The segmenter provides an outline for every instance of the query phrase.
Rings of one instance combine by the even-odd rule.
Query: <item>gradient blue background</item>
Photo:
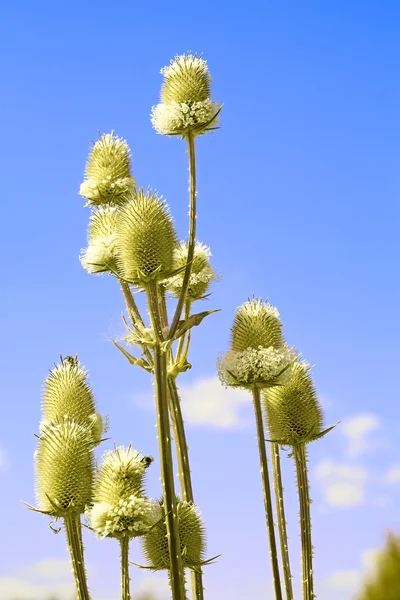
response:
[[[157,456],[151,381],[144,373],[129,366],[109,340],[121,332],[122,298],[114,279],[88,276],[77,259],[85,243],[89,210],[77,194],[90,144],[103,132],[114,130],[129,141],[137,183],[158,190],[169,202],[181,239],[187,234],[187,155],[182,141],[156,135],[149,120],[150,107],[158,101],[161,78],[159,71],[177,52],[204,52],[213,78],[213,98],[224,103],[221,130],[198,140],[198,238],[212,248],[214,266],[223,276],[204,308],[224,308],[195,331],[190,359],[194,366],[181,380],[186,386],[203,377],[214,377],[216,355],[226,349],[234,309],[254,292],[279,307],[287,338],[314,367],[315,381],[326,406],[326,425],[369,412],[381,419],[382,448],[358,460],[371,471],[368,496],[359,507],[318,512],[324,500],[316,482],[313,488],[315,567],[318,581],[339,569],[358,569],[362,550],[382,545],[385,528],[399,528],[399,490],[391,486],[385,509],[372,504],[380,473],[400,459],[398,442],[400,431],[398,370],[399,346],[399,190],[400,126],[399,43],[400,5],[396,2],[158,2],[7,2],[0,8],[1,97],[1,299],[1,416],[0,443],[5,461],[0,473],[0,599],[2,579],[23,565],[51,557],[66,558],[66,541],[47,529],[47,520],[24,509],[19,500],[34,502],[32,458],[39,421],[41,384],[60,354],[77,354],[88,369],[101,412],[110,415],[112,439]],[[207,523],[210,557],[221,552],[225,555],[205,572],[208,600],[263,598],[265,594],[248,591],[252,585],[269,586],[270,573],[254,427],[224,428],[191,424],[188,430],[196,498]],[[87,561],[97,567],[91,585],[98,598],[116,598],[119,590],[117,546],[109,541],[100,542],[87,535]],[[292,464],[284,457],[294,576],[299,581],[298,519]],[[310,470],[319,460],[344,458],[344,439],[339,428],[310,448]],[[149,474],[149,493],[159,493],[158,460]],[[350,600],[349,592],[335,592],[332,598]],[[142,573],[132,569],[132,587]],[[243,410],[251,424],[251,402]],[[136,400],[147,395],[148,410]],[[137,548],[131,555],[140,562]]]

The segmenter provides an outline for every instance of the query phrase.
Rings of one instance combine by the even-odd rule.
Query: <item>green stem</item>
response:
[[[64,521],[68,544],[68,548],[70,553],[75,580],[78,596],[78,600],[90,600],[90,596],[88,590],[86,574],[84,562],[84,555],[81,531],[81,526],[80,515],[76,513],[69,513],[64,517]]]
[[[268,465],[266,449],[260,397],[260,390],[257,388],[253,388],[253,401],[255,412],[257,434],[263,489],[264,499],[264,503],[269,540],[275,595],[276,600],[282,600],[282,595],[278,559],[273,518],[273,513],[271,491],[269,479]]]
[[[186,300],[190,277],[192,268],[192,264],[194,253],[196,234],[196,170],[195,147],[195,139],[193,133],[189,132],[186,139],[187,139],[189,159],[189,184],[190,202],[189,217],[190,221],[189,226],[189,235],[188,248],[187,265],[184,274],[181,291],[174,316],[171,325],[168,337],[172,338],[176,331],[182,312]]]
[[[120,538],[121,565],[122,587],[122,600],[131,600],[130,589],[129,564],[128,556],[129,554],[129,539],[126,535]]]
[[[283,493],[282,479],[280,461],[279,446],[275,443],[270,443],[272,462],[273,476],[278,522],[278,526],[280,541],[281,553],[285,586],[287,600],[293,600],[292,575],[291,575],[287,533],[286,526]]]
[[[137,329],[137,324],[145,328],[144,322],[141,316],[129,286],[126,282],[119,280],[120,285],[125,301],[127,309],[133,328]],[[153,360],[150,350],[145,346],[141,346],[142,351],[151,366],[153,365]]]
[[[186,587],[187,585],[186,574],[184,570],[183,576],[184,594],[185,592],[184,600],[189,600],[187,596],[187,591]],[[172,572],[168,571],[168,576],[171,589],[172,589],[171,577],[171,573]]]
[[[186,333],[179,338],[179,339],[177,351],[174,363],[178,363],[181,357],[184,344],[186,337]],[[185,320],[189,318],[190,314],[191,307],[191,303],[190,300],[186,300],[184,310],[184,314],[183,319]]]
[[[315,596],[314,592],[313,569],[312,563],[313,553],[313,549],[311,537],[311,524],[309,486],[307,468],[307,454],[305,444],[300,444],[292,448],[295,461],[300,509],[300,520],[302,553],[302,560],[303,600],[314,600]]]

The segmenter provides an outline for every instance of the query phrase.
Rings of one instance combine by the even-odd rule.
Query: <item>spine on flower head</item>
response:
[[[44,426],[43,431],[39,439],[38,448],[35,454],[36,488],[37,501],[39,508],[56,517],[63,517],[67,512],[83,513],[85,508],[92,500],[94,469],[93,444],[90,430],[67,417],[63,418]]]
[[[200,515],[196,507],[193,503],[180,500],[177,496],[177,510],[179,529],[180,546],[184,568],[191,568],[200,566],[205,560],[206,541],[205,538],[205,529]],[[170,566],[170,561],[168,545],[166,541],[167,537],[167,532],[165,520],[161,518],[165,515],[163,500],[158,500],[157,517],[158,522],[142,539],[142,549],[151,569],[154,570],[169,570]]]
[[[136,197],[127,202],[121,209],[117,227],[117,261],[118,271],[128,281],[139,284],[147,282],[151,279],[165,277],[172,272],[174,252],[177,244],[177,238],[173,221],[166,203],[156,195],[148,191],[139,190]]]
[[[187,296],[187,300],[193,302],[204,297],[208,290],[211,282],[216,279],[215,274],[210,262],[211,251],[207,246],[199,242],[196,242],[194,252]],[[188,242],[181,242],[176,248],[174,252],[174,270],[182,269],[187,265],[188,247]],[[164,284],[167,290],[173,293],[175,297],[179,298],[182,288],[184,274],[184,270],[174,276],[166,280]]]
[[[84,182],[80,186],[80,195],[88,200],[87,205],[123,204],[135,190],[135,180],[131,173],[131,166],[130,151],[127,142],[112,133],[101,135],[99,140],[93,144],[86,166]]]
[[[117,248],[117,239],[116,229],[118,214],[118,207],[110,205],[97,208],[90,217],[88,232],[88,244],[87,249],[83,250],[80,258],[82,266],[90,273],[94,273],[115,272],[117,268],[116,260]]]
[[[119,538],[124,536],[131,537],[143,535],[154,522],[154,503],[146,498],[144,494],[144,478],[146,469],[152,461],[151,457],[146,457],[129,447],[118,446],[114,451],[107,451],[104,456],[102,464],[96,475],[94,487],[94,504],[87,512],[92,527],[99,536]]]
[[[86,426],[91,430],[94,442],[99,443],[104,430],[101,415],[97,414],[94,395],[87,378],[87,371],[81,366],[77,357],[68,356],[61,359],[61,363],[55,366],[45,381],[42,394],[42,411],[43,417],[41,425],[41,431],[48,424],[67,416],[78,424]]]
[[[288,380],[284,385],[264,390],[263,396],[266,418],[266,423],[270,439],[279,441],[283,444],[294,446],[300,443],[308,443],[321,433],[323,425],[323,414],[310,373],[310,367],[304,362],[295,362],[289,369]]]
[[[174,58],[169,65],[160,70],[164,78],[161,90],[161,103],[152,108],[151,119],[154,127],[158,133],[168,135],[186,135],[190,132],[194,135],[200,135],[217,126],[217,115],[220,109],[219,104],[211,100],[211,79],[206,61],[200,57],[188,53]]]

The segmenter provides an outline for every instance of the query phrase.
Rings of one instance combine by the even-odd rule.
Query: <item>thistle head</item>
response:
[[[92,501],[94,468],[93,442],[90,430],[67,417],[56,420],[43,427],[35,457],[36,485],[36,494],[39,508],[56,517],[62,517],[69,511],[83,513],[86,505]]]
[[[304,362],[295,362],[289,369],[289,376],[287,381],[284,385],[264,390],[263,395],[266,417],[266,422],[270,439],[279,440],[282,444],[291,446],[301,443],[308,443],[321,433],[323,425],[323,416],[322,409],[318,400],[314,384],[310,375],[310,367]]]
[[[158,133],[174,135],[185,135],[190,132],[199,136],[217,125],[217,117],[220,107],[217,103],[211,101],[211,79],[206,61],[200,57],[188,53],[174,58],[169,65],[160,70],[164,78],[161,90],[161,103],[153,107],[151,115],[152,124]]]
[[[193,503],[182,501],[177,497],[177,509],[180,544],[183,566],[185,568],[190,568],[201,565],[204,560],[205,549],[206,545],[204,524],[196,506]],[[164,503],[162,499],[158,501],[158,522],[142,539],[142,547],[145,555],[153,570],[169,570],[170,566],[167,532],[165,517]]]
[[[87,379],[87,372],[81,365],[77,357],[68,356],[61,359],[46,379],[43,387],[41,404],[43,417],[41,426],[41,430],[52,422],[63,418],[67,416],[77,423],[88,427],[92,433],[94,442],[99,444],[102,432],[106,430],[100,415],[96,413],[94,394]]]
[[[131,173],[131,167],[130,150],[125,140],[115,135],[112,131],[110,134],[105,134],[101,135],[99,140],[93,144],[86,166],[85,175],[85,181],[81,184],[79,194],[88,200],[87,205],[123,204],[126,200],[135,190],[135,181]]]
[[[80,260],[82,265],[88,273],[100,273],[116,271],[116,263],[117,241],[116,227],[118,215],[118,209],[116,206],[109,205],[100,207],[94,211],[90,217],[88,232],[88,247],[81,252]]]
[[[187,299],[192,302],[203,298],[208,290],[211,281],[215,280],[216,277],[210,262],[211,251],[207,246],[197,241],[195,245],[188,291],[187,294]],[[180,269],[186,266],[188,254],[188,242],[181,242],[176,248],[174,252],[174,270]],[[167,290],[173,293],[175,297],[179,298],[182,288],[184,273],[182,270],[180,273],[166,280],[164,284]]]
[[[231,349],[237,352],[242,352],[250,348],[255,349],[260,347],[267,348],[278,348],[284,345],[284,340],[282,332],[282,324],[279,317],[279,313],[277,309],[268,303],[261,300],[252,298],[243,303],[237,310],[231,330]]]
[[[154,278],[161,278],[166,276],[173,270],[173,263],[174,251],[177,244],[177,239],[173,221],[166,203],[155,194],[148,191],[139,190],[137,196],[131,199],[121,208],[117,226],[117,245],[118,251],[116,259],[118,271],[125,279],[138,284],[145,283]]]
[[[144,535],[154,523],[154,502],[144,497],[132,494],[125,499],[120,499],[116,505],[112,505],[106,502],[93,503],[95,504],[86,510],[87,519],[97,535],[102,538],[106,537],[119,539],[122,537],[134,538]]]

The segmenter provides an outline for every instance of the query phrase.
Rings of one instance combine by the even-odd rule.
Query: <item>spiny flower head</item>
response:
[[[36,486],[37,501],[40,509],[56,517],[62,517],[68,510],[83,513],[86,505],[92,501],[94,468],[93,445],[92,436],[88,428],[79,424],[67,417],[55,421],[44,427],[35,456]]]
[[[120,500],[126,500],[132,495],[139,496],[144,494],[144,477],[147,463],[141,453],[129,447],[120,446],[111,451],[107,451],[104,455],[102,464],[96,475],[95,488],[94,495],[96,503],[106,502],[112,506],[118,506]]]
[[[130,150],[125,140],[115,135],[112,131],[110,134],[103,134],[97,142],[93,144],[86,166],[85,175],[86,179],[81,185],[79,194],[88,200],[88,205],[118,204],[123,204],[128,196],[134,192],[135,188],[135,181],[131,174],[131,167]]]
[[[231,328],[231,349],[238,352],[243,352],[249,348],[256,349],[260,347],[267,348],[271,347],[278,348],[284,344],[284,340],[282,332],[282,326],[277,309],[268,303],[261,300],[252,298],[243,303],[238,309],[235,315],[233,324]]]
[[[100,207],[93,212],[90,218],[88,232],[88,247],[82,251],[80,259],[82,266],[90,273],[103,273],[109,271],[116,271],[117,236],[116,231],[116,227],[118,215],[118,207],[110,205]]]
[[[187,296],[188,300],[193,301],[201,299],[206,293],[209,287],[211,281],[215,280],[216,277],[209,260],[211,253],[210,249],[205,245],[196,240]],[[181,242],[174,252],[174,269],[179,269],[186,266],[188,253],[188,242]],[[175,297],[179,297],[181,292],[184,275],[184,271],[166,280],[165,285],[166,289],[172,292]]]
[[[134,283],[145,282],[152,278],[166,276],[172,271],[174,252],[177,242],[177,238],[173,221],[166,203],[155,194],[148,191],[139,190],[136,197],[128,201],[121,209],[117,225],[117,260],[118,272],[126,279]]]
[[[231,350],[217,359],[217,366],[219,378],[223,385],[229,387],[237,387],[245,389],[269,387],[276,384],[280,384],[288,378],[285,370],[292,361],[296,358],[297,354],[295,350],[285,346],[278,348],[271,347],[267,348],[260,346],[257,349],[249,348],[241,352]]]
[[[112,505],[106,502],[95,503],[91,509],[87,509],[86,514],[91,525],[98,536],[103,537],[118,538],[125,536],[131,538],[140,536],[146,533],[150,527],[155,523],[154,502],[142,496],[137,496],[132,494],[126,499],[120,499],[116,505]]]
[[[153,126],[159,134],[184,135],[191,131],[194,135],[200,135],[215,127],[217,123],[217,114],[220,109],[220,105],[210,99],[211,91],[210,87],[211,81],[206,60],[191,54],[185,54],[174,58],[169,65],[160,70],[164,78],[161,91],[161,103],[152,108],[151,118]]]
[[[321,433],[323,425],[323,414],[310,373],[310,366],[304,362],[295,362],[288,370],[288,380],[284,385],[268,389],[263,391],[263,399],[265,408],[267,425],[270,439],[282,441],[284,445],[295,445],[299,443],[308,443],[316,435]]]
[[[188,568],[199,565],[204,561],[204,556],[206,547],[205,536],[205,528],[200,513],[193,503],[182,501],[177,497],[177,507],[178,523],[180,542],[180,548],[182,557],[183,567]],[[142,538],[142,547],[145,555],[153,570],[169,570],[170,563],[166,523],[164,518]],[[159,520],[165,515],[164,504],[162,499],[158,501],[159,505]]]
[[[52,422],[67,416],[79,424],[88,426],[92,433],[94,442],[99,444],[101,435],[105,430],[101,416],[96,413],[95,401],[93,392],[87,378],[87,372],[81,365],[77,357],[68,356],[61,359],[61,363],[57,364],[45,381],[43,388],[41,405],[43,415],[41,430]]]

